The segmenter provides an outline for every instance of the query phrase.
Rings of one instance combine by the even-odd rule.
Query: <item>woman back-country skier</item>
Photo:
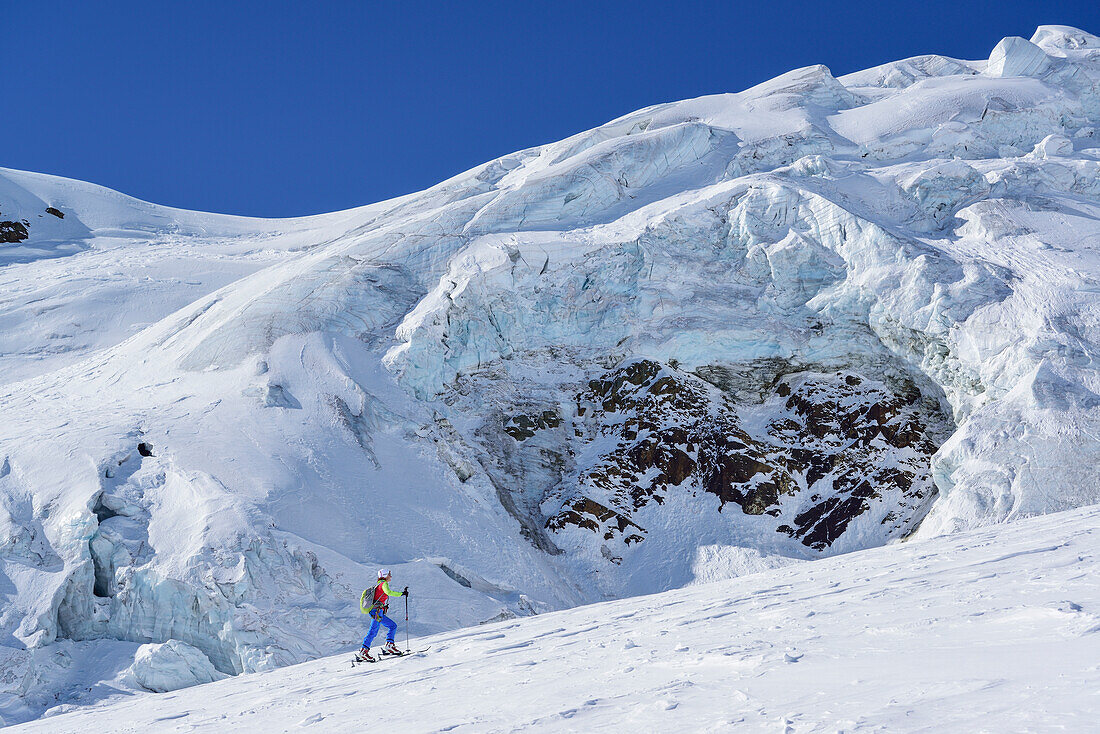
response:
[[[361,649],[357,654],[357,660],[362,661],[373,662],[377,659],[370,655],[369,649],[382,624],[387,627],[387,641],[382,650],[382,655],[401,655],[402,653],[395,643],[397,624],[387,616],[389,597],[407,596],[409,592],[407,586],[401,591],[397,592],[391,589],[389,583],[392,578],[390,571],[384,568],[379,570],[376,584],[373,588],[371,603],[367,605],[367,595],[372,593],[372,588],[364,590],[360,602],[361,612],[370,615],[372,622]]]

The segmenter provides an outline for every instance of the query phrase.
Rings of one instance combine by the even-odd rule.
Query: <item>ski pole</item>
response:
[[[406,651],[408,654],[411,650],[409,643],[409,623],[408,600],[408,596],[406,591],[405,598],[405,610],[406,632]]]

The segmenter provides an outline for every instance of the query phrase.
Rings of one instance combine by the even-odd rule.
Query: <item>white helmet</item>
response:
[[[378,579],[380,580],[390,576],[390,572],[387,568],[383,568],[378,571]]]

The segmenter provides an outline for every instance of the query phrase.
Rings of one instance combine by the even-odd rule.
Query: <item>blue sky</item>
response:
[[[562,138],[649,104],[745,88],[792,68],[823,62],[837,75],[923,52],[982,59],[1003,35],[1030,35],[1038,24],[1067,24],[1100,34],[1100,4],[1097,0],[1028,2],[817,2],[571,2],[325,2],[232,0],[173,2],[53,2],[7,0],[0,60],[5,106],[1,165],[94,181],[144,199],[186,208],[263,216],[289,216],[341,209],[415,191],[498,155]]]

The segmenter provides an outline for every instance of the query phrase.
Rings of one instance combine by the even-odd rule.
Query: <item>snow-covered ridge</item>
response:
[[[1100,267],[1100,39],[1076,29],[1044,25],[1030,39],[1005,38],[984,62],[921,56],[838,78],[822,65],[796,70],[748,90],[653,106],[563,141],[502,157],[420,193],[350,211],[293,220],[258,220],[171,210],[82,183],[0,169],[0,461],[0,718],[20,721],[66,699],[73,679],[123,676],[134,685],[158,688],[159,670],[193,660],[196,680],[286,665],[351,645],[360,633],[357,594],[381,563],[423,593],[415,634],[663,589],[886,543],[914,533],[923,537],[1100,502],[1100,376],[1096,369]]]
[[[27,732],[146,731],[182,726],[192,731],[317,729],[331,731],[359,728],[367,715],[372,725],[408,732],[607,731],[652,727],[678,731],[784,731],[793,734],[824,731],[1089,731],[1095,726],[1100,680],[1100,507],[1093,507],[928,541],[886,547],[654,596],[638,597],[412,640],[412,648],[432,647],[425,655],[352,669],[349,653],[162,696],[131,695],[107,705],[80,709],[14,729]]]

